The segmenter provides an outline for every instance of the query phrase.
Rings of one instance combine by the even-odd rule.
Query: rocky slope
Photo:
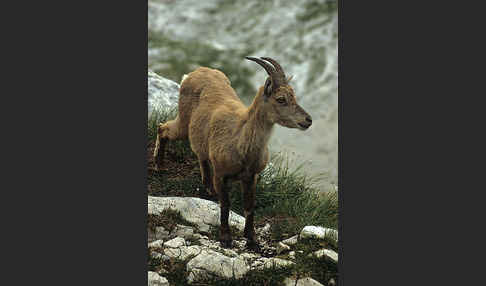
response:
[[[167,278],[171,263],[177,262],[184,263],[185,267],[184,271],[187,283],[192,284],[197,282],[212,281],[220,279],[242,279],[248,272],[261,270],[267,268],[273,269],[291,267],[300,261],[295,255],[302,255],[305,251],[293,249],[302,240],[312,237],[317,245],[320,240],[337,239],[337,231],[331,229],[315,226],[306,226],[300,233],[280,242],[273,242],[269,240],[270,224],[256,229],[257,237],[263,248],[263,253],[256,253],[246,249],[246,240],[237,233],[243,229],[245,219],[237,214],[231,213],[230,225],[236,230],[232,233],[235,238],[231,249],[222,248],[214,232],[219,227],[219,206],[214,202],[196,198],[172,197],[154,197],[148,196],[148,213],[150,217],[148,232],[148,246],[152,269],[148,273],[149,280],[148,285],[169,285]],[[318,258],[323,259],[329,263],[338,263],[338,253],[331,249],[321,248],[304,254]],[[284,285],[303,285],[323,285],[310,277],[293,277],[289,270],[289,277],[285,278]],[[186,225],[163,220],[167,217],[167,211],[179,212]],[[325,285],[335,285],[334,279],[329,279]],[[153,222],[160,219],[161,223]]]

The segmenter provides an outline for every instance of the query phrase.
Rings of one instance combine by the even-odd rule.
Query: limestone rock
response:
[[[148,115],[150,116],[151,112],[162,108],[172,108],[177,106],[179,93],[179,86],[177,83],[162,77],[150,70],[148,70]]]
[[[331,237],[335,239],[336,240],[338,240],[338,231],[328,228],[317,226],[305,226],[302,230],[300,234],[301,239],[302,238],[310,238],[312,237],[322,239],[326,237]]]
[[[297,284],[296,281],[294,278],[286,278],[284,281],[284,285],[287,286],[322,286],[324,285],[315,280],[309,277],[304,277],[306,278],[302,278],[298,279]]]
[[[325,256],[329,258],[335,262],[338,263],[338,253],[335,252],[335,251],[327,249],[323,249],[316,251],[312,254],[319,258],[323,256]]]
[[[228,279],[233,277],[237,279],[241,278],[249,269],[249,267],[245,260],[239,257],[233,258],[228,257],[218,252],[210,250],[205,250],[187,263],[186,268],[189,274],[187,279],[189,283],[193,283],[201,279],[208,277],[215,276]]]
[[[285,245],[289,245],[291,246],[297,244],[298,240],[298,235],[295,235],[287,239],[282,241],[282,243],[287,244]]]
[[[177,224],[175,228],[172,232],[171,235],[173,236],[182,237],[185,239],[189,239],[193,238],[194,234],[194,231],[192,227],[188,226],[181,225]]]
[[[148,245],[149,248],[162,248],[164,243],[163,240],[155,240],[157,241],[150,242]]]
[[[277,250],[276,248],[277,254],[281,254],[282,253],[290,250],[290,247],[287,245],[281,242],[280,241],[277,245]]]
[[[159,226],[155,228],[155,235],[156,239],[161,240],[167,240],[169,237],[169,231],[165,230],[165,228],[161,226]]]
[[[168,280],[164,277],[160,276],[158,273],[150,271],[148,271],[148,286],[169,286],[169,284]]]
[[[185,242],[184,238],[180,237],[177,237],[164,243],[164,245],[165,247],[176,248],[183,246],[185,246]]]
[[[191,257],[194,257],[198,255],[202,252],[202,248],[198,246],[181,246],[177,248],[166,248],[164,251],[165,255],[169,256],[170,258],[174,258],[183,261]]]
[[[186,220],[197,225],[200,231],[205,232],[209,232],[210,226],[219,227],[220,223],[220,208],[218,204],[211,201],[193,197],[156,197],[148,196],[148,214],[156,215],[160,215],[161,212],[166,209],[170,209],[179,211],[182,217]],[[230,210],[229,220],[229,224],[241,231],[244,231],[245,218],[231,211]]]
[[[270,258],[266,260],[265,261],[263,267],[266,268],[270,268],[274,267],[278,268],[288,266],[296,263],[293,262],[288,260],[287,260],[279,258]]]

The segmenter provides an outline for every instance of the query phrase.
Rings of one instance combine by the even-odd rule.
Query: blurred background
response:
[[[267,75],[263,68],[253,62],[244,59],[245,56],[266,56],[276,59],[283,67],[287,75],[293,75],[292,85],[296,93],[298,103],[313,117],[313,124],[310,129],[303,131],[276,126],[270,144],[270,149],[274,152],[281,152],[288,156],[291,167],[302,166],[303,170],[310,175],[322,176],[321,189],[335,188],[338,182],[338,1],[314,0],[301,1],[289,0],[250,0],[246,1],[216,0],[205,1],[197,0],[148,0],[148,68],[160,75],[179,83],[184,75],[201,66],[206,66],[219,69],[227,75],[238,94],[247,105],[251,102],[259,86],[263,85]]]

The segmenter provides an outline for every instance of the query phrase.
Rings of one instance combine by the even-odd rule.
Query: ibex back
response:
[[[190,73],[181,83],[177,118],[159,125],[154,155],[158,170],[162,165],[164,149],[167,140],[189,139],[191,148],[197,156],[199,161],[202,181],[212,195],[218,195],[221,208],[220,242],[225,247],[231,247],[232,241],[228,221],[230,202],[228,196],[230,180],[240,180],[243,194],[244,212],[246,220],[244,234],[247,239],[247,247],[255,250],[259,249],[254,230],[254,205],[257,176],[265,167],[269,159],[269,154],[267,145],[274,123],[290,128],[305,130],[311,126],[312,120],[309,114],[297,104],[294,92],[281,66],[273,59],[266,57],[258,58],[246,57],[262,66],[269,75],[264,85],[260,87],[251,105],[247,107],[243,104],[232,87],[228,78],[219,70],[202,67]]]

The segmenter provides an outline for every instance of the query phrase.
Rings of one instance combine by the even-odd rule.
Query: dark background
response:
[[[147,2],[99,1],[90,3],[20,3],[19,7],[4,7],[2,21],[2,128],[2,207],[0,215],[2,224],[2,285],[44,284],[51,285],[144,285],[147,279],[146,260],[146,166],[145,162],[147,103]],[[472,103],[468,96],[482,97],[481,72],[472,72],[472,67],[481,67],[482,59],[472,55],[485,49],[473,40],[481,38],[481,25],[475,12],[480,10],[454,3],[431,6],[406,2],[369,2],[339,0],[339,136],[340,244],[340,285],[473,285],[474,275],[481,274],[482,263],[472,262],[471,257],[481,257],[481,220],[482,200],[471,196],[482,192],[482,184],[472,180],[481,177],[482,166],[470,168],[470,161],[481,163],[482,153],[471,152],[473,146],[484,146],[476,134],[482,134],[481,104]]]

